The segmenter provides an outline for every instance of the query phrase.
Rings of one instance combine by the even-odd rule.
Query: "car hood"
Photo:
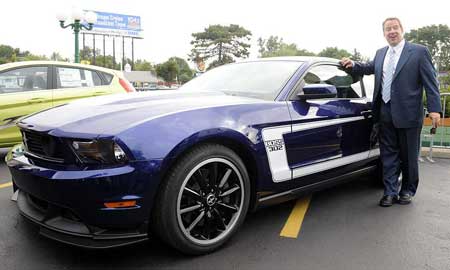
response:
[[[25,118],[20,121],[19,126],[56,135],[63,135],[60,133],[71,133],[72,136],[76,134],[81,135],[90,135],[94,134],[101,135],[114,135],[131,127],[147,121],[169,115],[188,111],[214,107],[230,106],[240,104],[245,104],[264,103],[265,101],[257,99],[233,96],[227,95],[221,92],[184,92],[176,90],[162,90],[164,91],[142,92],[130,94],[118,94],[78,100],[67,104],[34,114]]]

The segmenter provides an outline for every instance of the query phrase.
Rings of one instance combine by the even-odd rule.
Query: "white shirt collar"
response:
[[[396,54],[397,54],[397,53],[402,51],[405,44],[405,39],[403,38],[399,44],[398,44],[394,47],[389,46],[389,50],[392,50],[390,51],[394,50]]]

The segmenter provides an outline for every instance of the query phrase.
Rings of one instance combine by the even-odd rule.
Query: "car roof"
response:
[[[74,63],[58,61],[54,61],[43,60],[39,61],[25,61],[13,62],[0,65],[0,70],[3,70],[17,67],[21,67],[39,65],[55,65],[69,67],[76,67],[95,70],[104,72],[109,73],[117,74],[118,71],[106,68],[90,65]]]
[[[306,62],[310,64],[313,64],[319,62],[326,62],[337,63],[340,61],[337,59],[325,57],[309,56],[283,56],[281,57],[272,57],[262,58],[248,59],[240,61],[239,62],[239,63],[246,62],[251,62],[272,61],[291,61]]]

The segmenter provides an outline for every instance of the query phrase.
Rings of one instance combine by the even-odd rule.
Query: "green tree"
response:
[[[27,61],[44,60],[50,60],[44,55],[36,55],[32,54],[27,51],[27,53],[19,56],[18,54],[17,59],[17,61]]]
[[[234,62],[234,58],[245,58],[249,56],[249,52],[250,44],[246,43],[250,40],[251,35],[250,31],[238,25],[230,24],[229,26],[215,25],[211,25],[202,32],[195,33],[191,34],[194,39],[190,42],[193,47],[189,56],[192,61],[200,57],[205,61],[210,60],[216,60],[215,65],[216,66],[231,62]]]
[[[417,29],[413,29],[409,32],[405,33],[404,37],[408,41],[424,45],[428,48],[434,60],[439,66],[439,70],[450,70],[450,28],[446,25],[440,24],[438,25],[433,25],[422,27]],[[441,47],[441,52],[439,56],[439,46]]]
[[[357,61],[362,61],[364,60],[360,52],[355,48],[354,47],[353,53],[350,57],[352,60]]]
[[[450,92],[450,74],[447,74],[447,75],[440,77],[440,82],[442,86],[446,92]]]
[[[178,68],[177,77],[179,83],[183,84],[192,79],[194,74],[193,70],[189,67],[188,63],[183,59],[179,57],[172,57],[168,60],[170,61],[174,61],[177,65]]]
[[[88,46],[86,46],[80,50],[80,60],[90,61],[93,56],[93,49]],[[98,52],[101,52],[98,50],[97,48]]]
[[[350,57],[353,55],[347,51],[343,49],[340,49],[336,47],[327,47],[318,54],[318,56],[325,57],[335,58],[336,59],[340,59],[344,57]]]
[[[50,60],[56,61],[60,61],[69,62],[69,59],[67,58],[62,57],[60,54],[61,53],[55,52],[53,52],[50,56]]]
[[[121,60],[116,58],[116,61],[115,63],[112,55],[106,55],[104,58],[103,54],[99,55],[96,55],[96,60],[94,65],[93,56],[88,59],[85,59],[91,64],[96,66],[105,67],[111,69],[120,70],[120,62],[117,62]]]
[[[6,45],[0,45],[0,64],[19,61],[41,60],[47,60],[48,58],[44,55],[36,55],[32,54],[28,51],[20,51],[20,49],[11,47],[12,46]]]
[[[139,59],[135,61],[134,66],[134,70],[139,71],[155,71],[155,69],[151,63],[145,60],[144,60]]]
[[[165,62],[157,65],[156,66],[156,70],[157,76],[158,76],[162,78],[167,82],[175,82],[177,75],[179,71],[176,61],[172,60],[169,60]]]
[[[285,56],[314,56],[315,54],[304,49],[299,49],[295,43],[288,44],[283,42],[283,38],[279,38],[278,36],[271,36],[267,39],[262,39],[261,36],[258,40],[258,42],[260,57],[264,58],[268,57]]]
[[[2,64],[10,62],[14,62],[13,59],[14,57],[15,59],[16,52],[13,47],[6,45],[0,45],[0,64]]]
[[[279,36],[271,36],[267,39],[262,39],[262,37],[258,38],[258,42],[260,57],[270,57],[267,55],[273,55],[277,53],[280,49],[282,44],[283,44],[283,39],[278,37]]]
[[[215,60],[209,64],[207,70],[210,70],[216,67],[226,64],[235,62],[233,58],[230,56],[227,55],[223,56],[222,60]]]

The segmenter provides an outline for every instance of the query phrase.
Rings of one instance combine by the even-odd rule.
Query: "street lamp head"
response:
[[[88,11],[85,15],[85,17],[86,21],[90,24],[93,24],[97,22],[97,17],[96,13],[92,11]]]
[[[57,13],[56,16],[57,20],[61,22],[63,22],[67,20],[68,16],[66,12],[61,11]]]
[[[84,16],[84,14],[83,10],[77,7],[74,7],[72,11],[72,19],[75,21],[79,21],[83,20]]]

